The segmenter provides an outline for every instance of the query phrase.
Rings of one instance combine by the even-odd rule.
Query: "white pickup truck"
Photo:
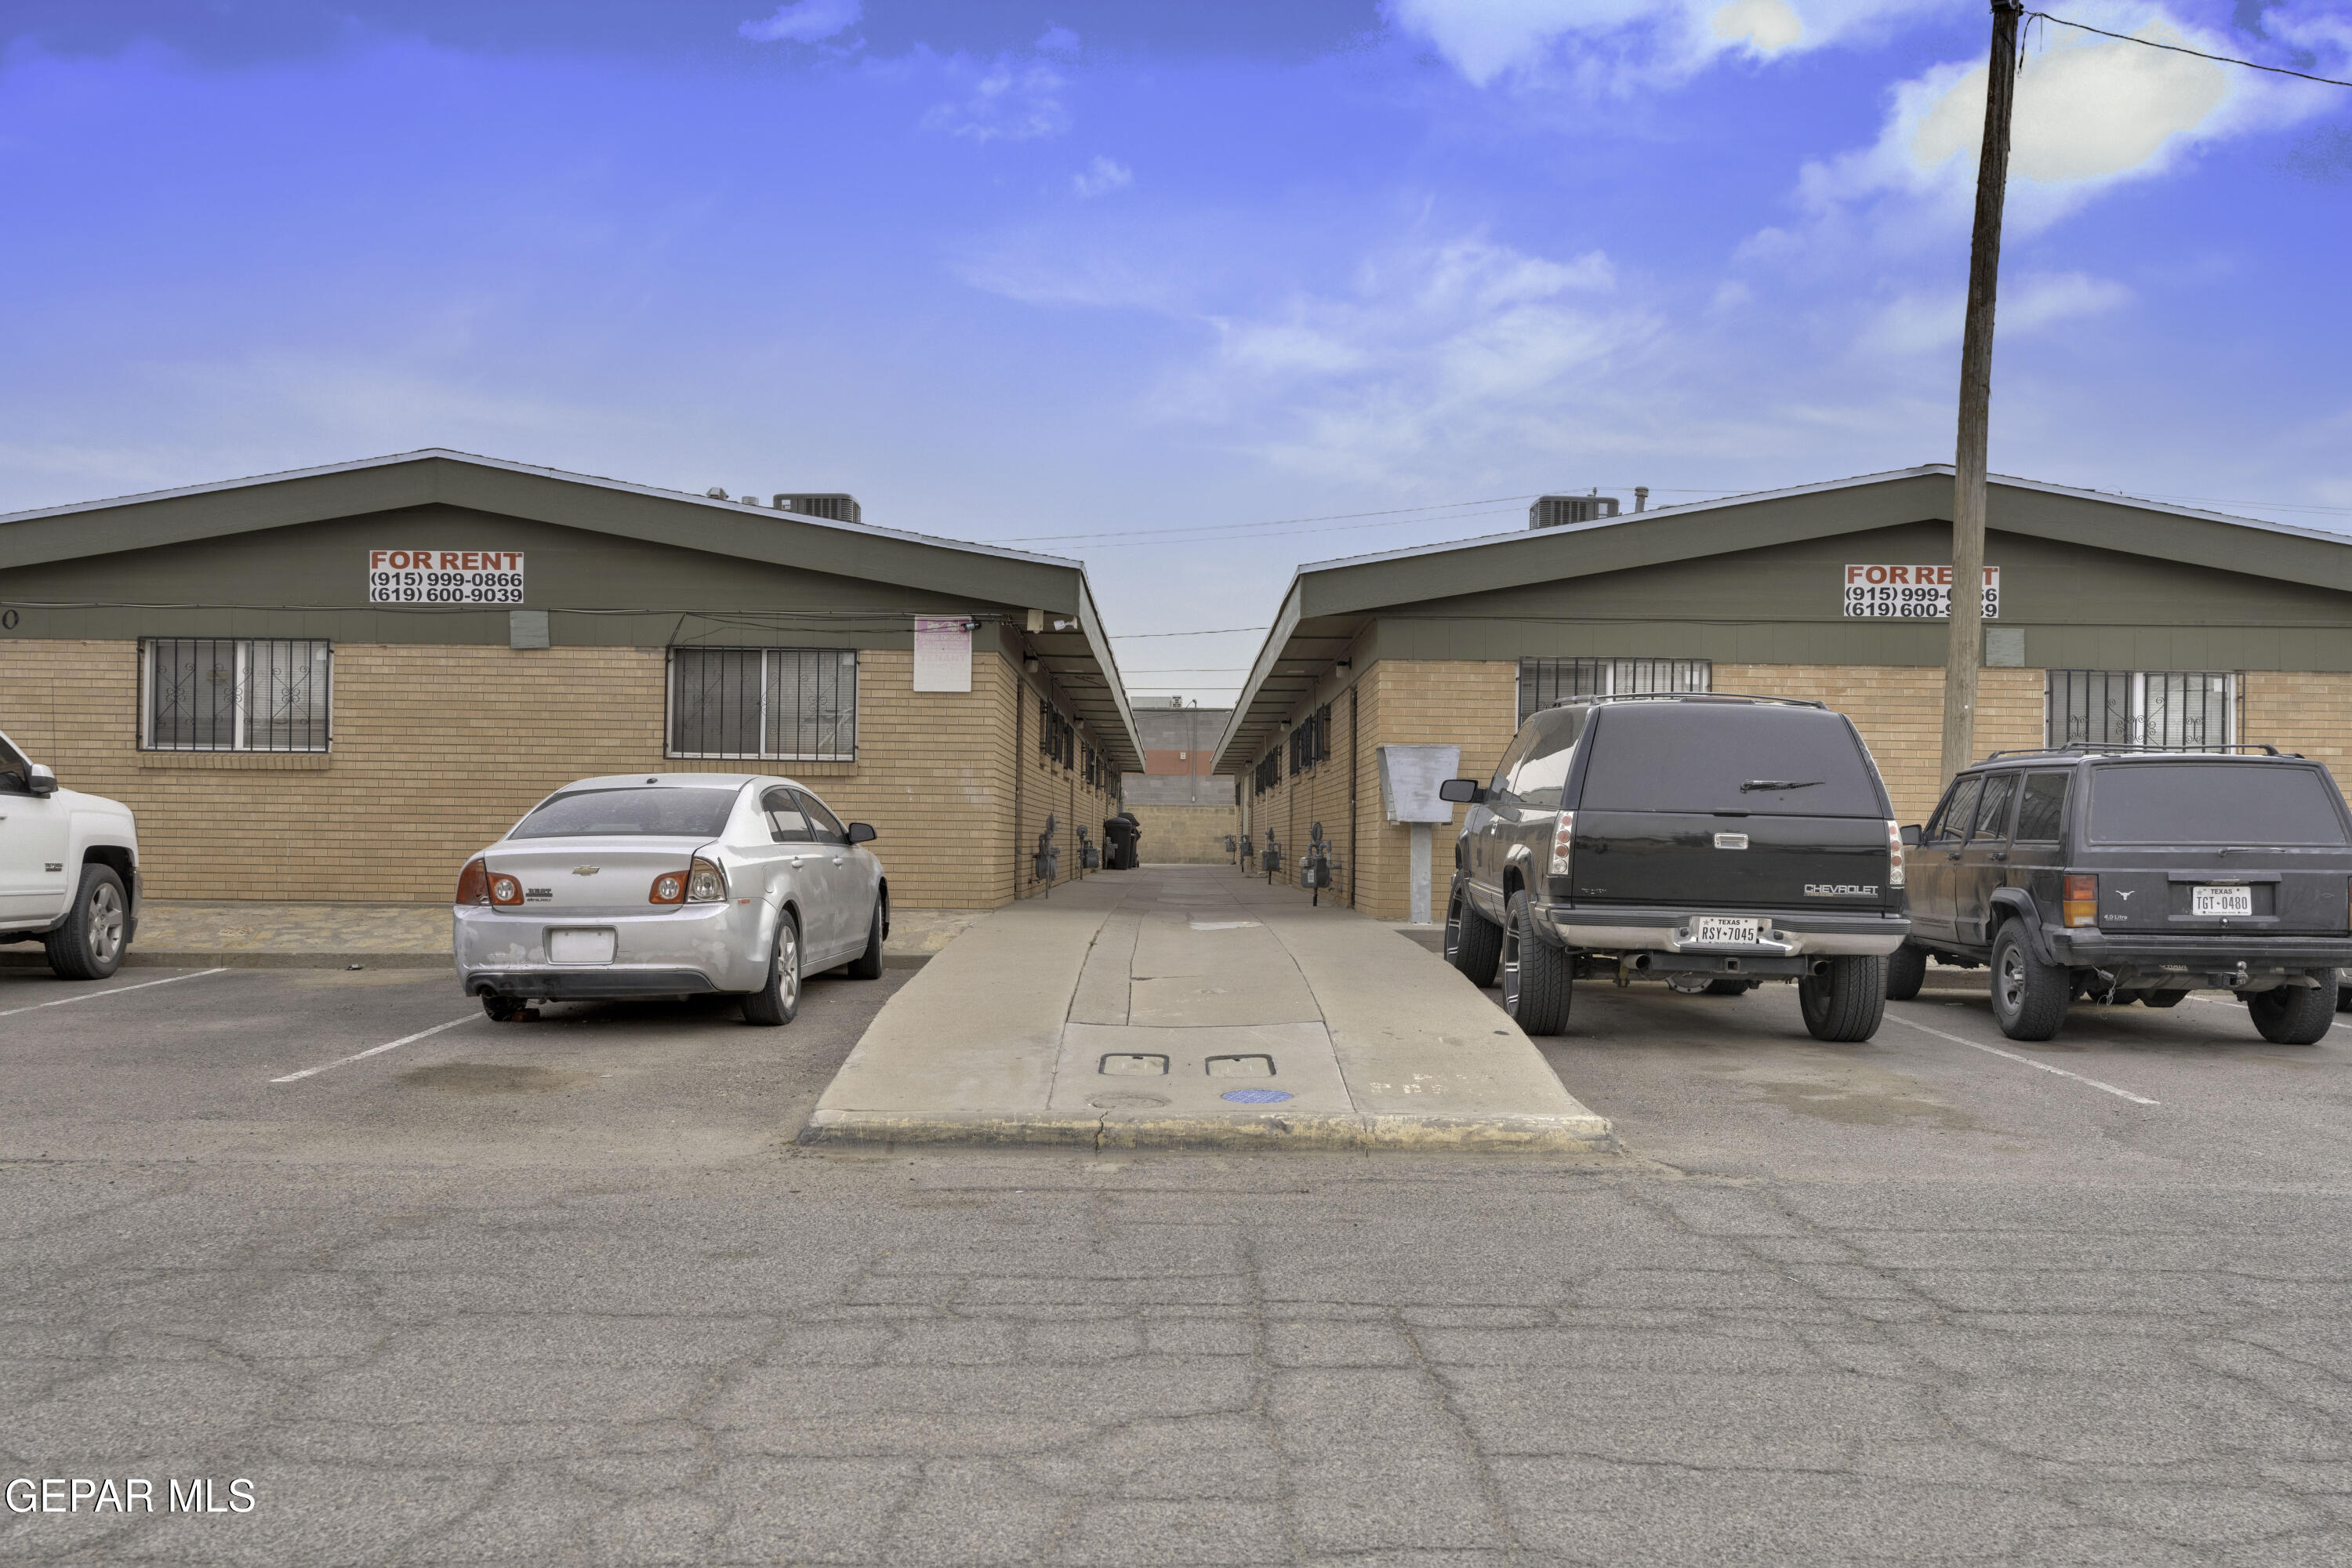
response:
[[[61,789],[50,767],[32,763],[5,734],[0,734],[0,942],[42,941],[50,965],[60,977],[76,980],[103,979],[119,969],[135,931],[139,901],[139,874],[135,821],[129,808],[113,800]]]

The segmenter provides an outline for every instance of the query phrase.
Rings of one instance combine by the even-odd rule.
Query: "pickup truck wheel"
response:
[[[43,938],[47,962],[60,979],[92,980],[109,977],[120,968],[126,946],[127,904],[120,878],[112,868],[100,863],[85,864],[74,900],[64,923]]]
[[[860,955],[845,967],[848,977],[863,980],[879,979],[883,972],[884,945],[887,922],[886,900],[878,895],[870,922],[867,944]]]
[[[766,983],[761,990],[745,994],[740,1005],[745,1022],[764,1026],[780,1026],[790,1023],[796,1015],[801,993],[801,961],[797,925],[789,910],[780,914],[779,926]]]
[[[1509,1016],[1529,1036],[1556,1036],[1565,1027],[1571,1008],[1573,964],[1568,955],[1534,934],[1531,903],[1525,890],[1513,894],[1508,904],[1502,944],[1502,1004]]]
[[[2251,1017],[2263,1038],[2274,1044],[2303,1046],[2315,1044],[2325,1038],[2333,1021],[2335,984],[2333,973],[2322,972],[2316,976],[2323,984],[2315,988],[2284,986],[2247,995],[2246,1002]]]
[[[2014,920],[2003,922],[1992,949],[1991,1007],[1996,1021],[2009,1038],[2030,1041],[2047,1040],[2054,1036],[2064,1020],[2073,988],[2070,972],[2063,966],[2039,963],[2033,956],[2021,928]]]
[[[1481,990],[1494,984],[1504,942],[1501,929],[1479,912],[1470,901],[1466,880],[1457,876],[1454,881],[1449,898],[1444,935],[1444,958]]]
[[[1883,959],[1875,955],[1846,955],[1828,959],[1828,973],[1820,978],[1806,974],[1797,982],[1801,1009],[1810,1033],[1816,1038],[1830,1042],[1856,1043],[1871,1039],[1883,1021],[1887,984]]]
[[[1888,1000],[1907,1001],[1916,998],[1923,986],[1927,961],[1927,952],[1906,942],[1887,957],[1885,994]]]

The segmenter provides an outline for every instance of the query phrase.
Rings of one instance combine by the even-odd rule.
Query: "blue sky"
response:
[[[1661,502],[1948,459],[1987,19],[1979,0],[0,0],[0,511],[438,445],[688,489],[853,489],[874,522],[1083,556],[1116,633],[1263,626],[1295,563],[1511,528],[1536,491],[1651,486]],[[2024,77],[1996,375],[1995,469],[2352,531],[2352,93],[2051,29],[2035,32]],[[2336,76],[2352,75],[2352,8],[2306,0],[2070,0],[2058,13],[2102,26]],[[1213,700],[1237,685],[1255,635],[1123,641],[1130,687]]]

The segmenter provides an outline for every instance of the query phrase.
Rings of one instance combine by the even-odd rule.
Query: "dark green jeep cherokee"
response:
[[[2193,989],[2222,989],[2242,997],[2261,1035],[2276,1044],[2313,1044],[2325,1037],[2338,1000],[2336,967],[2352,964],[2352,815],[2324,765],[2265,747],[2189,752],[2076,745],[2054,751],[2000,753],[1960,772],[1924,827],[1902,829],[1910,852],[1910,936],[1888,963],[1888,996],[1906,1001],[1919,991],[1927,960],[1991,967],[1995,1020],[2011,1038],[2039,1041],[2056,1034],[2074,996],[2169,1008]]]

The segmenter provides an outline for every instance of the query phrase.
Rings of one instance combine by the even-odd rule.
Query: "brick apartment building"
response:
[[[1299,568],[1282,604],[1212,764],[1240,781],[1244,826],[1279,837],[1288,879],[1316,820],[1339,847],[1341,892],[1382,919],[1408,917],[1408,829],[1383,821],[1376,749],[1400,743],[1458,743],[1463,774],[1486,778],[1528,713],[1582,693],[1705,689],[1817,699],[1852,716],[1873,749],[1904,822],[1920,822],[1937,796],[1947,620],[1921,615],[1921,572],[1950,561],[1951,468],[1935,466]],[[1998,614],[1987,619],[1975,742],[1979,752],[2083,740],[2142,743],[2269,742],[2340,765],[2352,752],[2352,544],[2341,537],[2116,496],[1999,478],[1990,486],[1986,563],[1998,575]],[[1442,907],[1452,834],[1439,827],[1433,873]]]
[[[1224,842],[1239,832],[1234,779],[1214,773],[1211,765],[1214,749],[1231,718],[1231,709],[1137,703],[1132,714],[1144,751],[1144,771],[1126,775],[1123,784],[1125,806],[1144,826],[1141,853],[1144,863],[1224,864],[1234,859]]]
[[[994,907],[1040,891],[1033,853],[1049,816],[1057,820],[1061,880],[1077,873],[1076,826],[1097,831],[1143,755],[1083,568],[1076,562],[923,537],[788,510],[810,500],[689,495],[448,452],[425,452],[0,518],[0,728],[69,786],[122,799],[138,814],[147,893],[172,899],[447,902],[461,863],[551,790],[582,776],[640,771],[777,773],[804,781],[844,817],[871,822],[899,906]]]

